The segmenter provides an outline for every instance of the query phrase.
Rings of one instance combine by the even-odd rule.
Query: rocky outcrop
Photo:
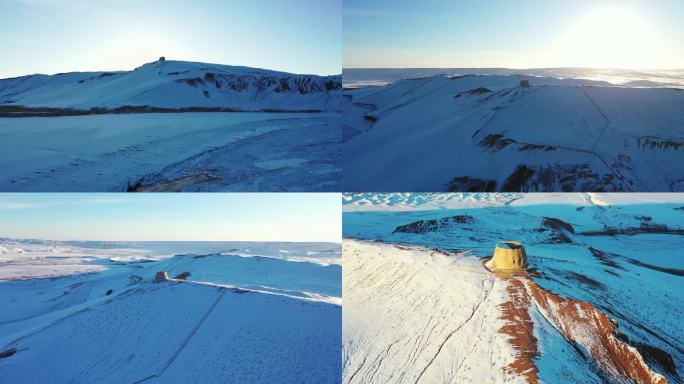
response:
[[[506,372],[524,376],[529,383],[539,383],[538,369],[533,359],[539,355],[531,311],[536,310],[570,343],[578,346],[593,360],[601,376],[605,377],[607,382],[643,383],[648,384],[667,384],[665,377],[651,370],[638,350],[617,337],[620,333],[616,322],[587,302],[560,296],[540,287],[524,270],[524,261],[525,255],[523,245],[517,242],[502,242],[497,247],[493,257],[487,264],[488,269],[499,272],[503,269],[494,267],[497,263],[509,270],[517,268],[512,274],[496,274],[501,278],[508,281],[507,291],[511,299],[500,306],[501,318],[505,322],[499,332],[509,335],[511,345],[517,350],[515,360],[506,368]],[[546,222],[552,227],[570,230],[567,223],[556,219]]]
[[[538,342],[534,334],[534,323],[530,315],[531,299],[523,281],[519,279],[511,277],[505,278],[510,282],[506,292],[510,295],[510,300],[500,305],[501,316],[500,319],[505,323],[498,331],[511,337],[509,341],[516,351],[515,360],[504,370],[508,373],[524,377],[528,383],[535,384],[539,382],[539,371],[533,359],[539,356]]]
[[[179,280],[187,280],[187,278],[192,274],[189,272],[184,272],[174,277],[174,279]]]
[[[453,224],[471,224],[475,222],[475,220],[472,216],[466,215],[458,215],[445,218],[429,220],[421,220],[396,227],[393,233],[413,233],[420,234],[442,230]]]
[[[507,272],[520,271],[525,269],[527,261],[526,251],[520,242],[512,241],[504,241],[497,244],[493,257],[486,263],[486,267],[491,271],[498,272],[509,271]]]
[[[570,224],[562,220],[556,218],[548,217],[544,217],[541,224],[543,228],[539,230],[541,231],[545,229],[551,230],[551,234],[547,240],[548,243],[557,244],[567,244],[572,243],[572,240],[568,234],[568,233],[573,234],[575,233],[574,227]]]
[[[608,227],[601,230],[594,230],[581,232],[580,235],[591,236],[609,236],[622,235],[653,234],[663,234],[684,235],[684,229],[674,228],[669,228],[667,225],[663,224],[652,223],[647,221],[642,221],[639,227],[628,227],[620,228]]]
[[[484,180],[473,178],[466,176],[461,176],[459,177],[454,177],[446,184],[445,189],[446,192],[496,192],[497,182],[494,180]]]
[[[328,76],[324,77],[309,75],[284,75],[286,76],[266,75],[222,74],[223,73],[206,72],[203,77],[183,78],[173,80],[178,83],[184,83],[192,87],[206,88],[210,87],[219,90],[226,90],[234,92],[255,92],[262,93],[266,92],[308,94],[342,90],[341,76]]]
[[[155,275],[154,281],[157,282],[168,281],[169,279],[168,273],[165,271],[159,271],[161,272],[157,272]]]
[[[547,320],[569,341],[580,345],[596,363],[602,374],[617,382],[656,384],[664,384],[668,381],[661,375],[650,369],[637,349],[619,340],[615,335],[618,331],[617,323],[589,303],[559,296],[539,287],[530,277],[524,277],[524,281],[536,306]]]
[[[550,229],[559,230],[564,230],[574,234],[575,232],[574,228],[571,224],[559,219],[550,217],[544,217],[542,220],[542,225]]]

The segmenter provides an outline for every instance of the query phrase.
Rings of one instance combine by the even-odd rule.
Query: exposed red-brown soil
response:
[[[605,373],[619,381],[654,384],[664,384],[668,381],[662,376],[654,372],[648,367],[643,358],[636,349],[624,343],[615,337],[617,326],[612,320],[589,303],[559,296],[538,286],[528,275],[521,278],[526,284],[535,304],[545,317],[567,340],[575,342],[583,347]]]
[[[533,359],[539,355],[537,340],[534,336],[534,322],[531,318],[530,310],[534,304],[541,313],[561,334],[565,339],[580,345],[597,364],[604,373],[617,381],[650,384],[667,384],[667,379],[650,369],[637,349],[623,342],[616,337],[617,327],[616,323],[589,303],[560,296],[538,286],[527,272],[511,275],[498,275],[509,282],[507,289],[511,300],[499,306],[503,315],[499,318],[506,323],[498,331],[510,336],[509,342],[517,351],[514,361],[506,368],[506,372],[525,377],[528,383],[536,384],[539,382],[538,371]]]
[[[502,315],[500,318],[506,323],[498,331],[510,336],[509,341],[517,351],[514,361],[506,368],[506,372],[525,377],[529,383],[536,384],[539,382],[538,369],[532,359],[540,354],[537,347],[537,340],[533,333],[534,324],[529,311],[531,304],[531,299],[523,281],[517,277],[509,276],[502,276],[510,282],[506,290],[510,296],[510,300],[500,305]]]

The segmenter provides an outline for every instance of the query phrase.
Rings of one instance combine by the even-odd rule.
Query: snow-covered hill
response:
[[[433,195],[365,194],[346,198],[343,219],[345,267],[344,272],[344,382],[369,382],[423,382],[540,382],[603,383],[683,382],[684,355],[679,304],[684,298],[684,264],[679,251],[684,245],[684,195],[561,194],[512,196],[460,195],[442,199],[441,207]],[[482,264],[501,240],[521,240],[528,253],[527,273],[510,276],[489,273]],[[426,202],[423,210],[418,201]]]
[[[0,282],[0,382],[111,383],[264,383],[341,382],[341,265],[318,262],[321,253],[340,253],[339,244],[272,243],[194,244],[199,249],[227,246],[226,253],[178,255],[157,260],[131,256],[138,254],[165,252],[170,248],[190,245],[148,243],[138,250],[139,243],[89,243],[22,241],[3,239],[1,245],[11,250],[4,262],[0,262],[0,276],[6,276],[11,265],[21,264],[35,273]],[[44,263],[54,263],[53,275],[42,275]],[[154,279],[159,271],[166,271],[171,279],[161,281]],[[90,270],[77,269],[77,265],[98,267]],[[313,261],[304,260],[310,252]]]
[[[684,90],[673,88],[647,88],[619,87],[599,81],[516,75],[482,75],[442,76],[400,80],[384,87],[369,87],[345,91],[343,189],[354,191],[684,191],[684,171],[677,165],[684,162]]]
[[[80,110],[91,110],[91,108],[112,109],[123,107],[174,108],[214,108],[255,111],[266,110],[330,110],[339,108],[341,81],[341,76],[300,75],[253,68],[182,61],[161,60],[143,65],[131,71],[103,72],[77,72],[52,75],[32,75],[0,80],[0,107],[18,106],[28,108],[70,108]]]

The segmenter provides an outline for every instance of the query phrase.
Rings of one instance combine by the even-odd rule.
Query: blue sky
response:
[[[131,69],[164,56],[170,59],[250,66],[298,73],[341,74],[341,0],[120,0],[116,1],[64,0],[0,0],[0,78],[36,73],[50,74],[71,71]]]
[[[410,1],[380,0],[343,0],[343,12],[344,68],[417,67],[505,67],[514,68],[557,67],[684,68],[684,22],[684,0],[574,0],[570,1],[528,0],[432,0]]]
[[[73,193],[2,193],[0,197],[0,237],[64,240],[120,240],[141,241],[145,240],[202,241],[341,241],[341,195],[332,193],[229,193],[149,194]]]

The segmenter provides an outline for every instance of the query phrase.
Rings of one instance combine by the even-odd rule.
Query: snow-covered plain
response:
[[[641,358],[651,382],[682,383],[684,360],[680,303],[684,298],[684,260],[679,256],[684,245],[684,194],[527,194],[517,196],[513,194],[365,194],[345,194],[343,219],[345,267],[343,278],[345,309],[343,317],[344,382],[420,382],[514,382],[531,378],[510,368],[511,361],[525,356],[532,363],[533,375],[541,382],[599,383],[604,382],[641,382],[618,376],[627,369],[615,369],[626,362],[617,357],[606,358],[602,348],[625,345],[617,348],[630,356],[626,367],[637,367]],[[488,272],[481,263],[501,240],[521,240],[527,251],[529,280],[506,279]],[[524,312],[532,324],[530,332],[520,327],[525,321],[508,328],[502,326],[506,302],[515,300],[514,292],[527,292],[529,310]],[[595,323],[580,316],[591,306],[615,321],[618,328],[599,339]],[[546,295],[566,317],[568,307],[581,318],[565,323],[548,309]],[[533,335],[534,348],[513,348],[518,339],[510,337],[510,331]],[[526,308],[519,303],[513,308]]]
[[[549,70],[538,75],[499,71],[499,74],[432,74],[428,77],[399,79],[384,86],[349,89],[345,91],[343,133],[343,189],[349,191],[502,191],[506,192],[533,191],[659,191],[684,191],[684,172],[677,165],[684,162],[684,92],[679,84],[658,84],[647,87],[614,84],[578,76],[566,76]],[[680,72],[670,75],[684,83]],[[521,81],[529,81],[529,87],[523,86]]]
[[[178,61],[156,61],[131,71],[74,73],[51,75],[36,75],[0,80],[0,191],[339,191],[341,145],[340,121],[341,81],[339,76],[298,75],[251,68]]]
[[[67,242],[0,239],[0,253],[0,381],[30,383],[91,383],[182,383],[189,382],[264,383],[341,382],[341,245],[332,243],[178,242]],[[168,271],[171,280],[155,282],[154,278],[158,271]]]
[[[126,114],[50,117],[0,118],[0,191],[124,191],[134,188],[153,191],[331,191],[338,188],[341,171],[338,163],[341,155],[338,113],[207,113]],[[265,169],[262,162],[283,162]]]

